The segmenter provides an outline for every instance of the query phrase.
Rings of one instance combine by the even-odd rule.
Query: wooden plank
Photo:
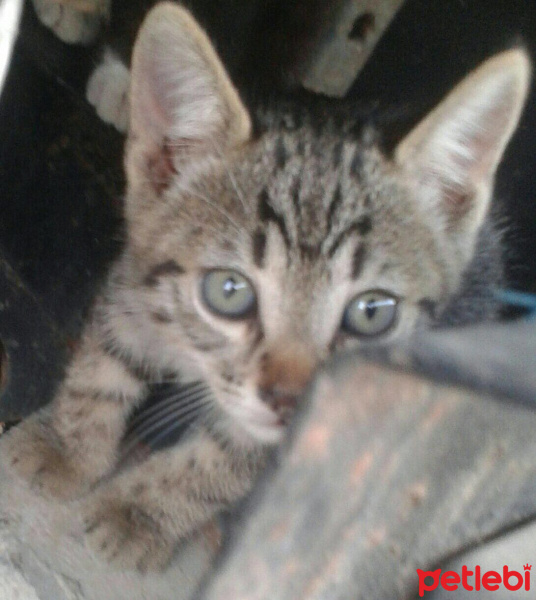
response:
[[[403,4],[404,0],[341,0],[331,3],[329,13],[325,18],[323,27],[317,35],[317,42],[313,50],[301,66],[296,67],[300,81],[305,88],[314,92],[336,97],[341,97],[345,95],[368,60],[378,42],[396,14]]]
[[[235,529],[220,567],[199,597],[205,600],[315,600],[320,598],[363,600],[410,597],[417,587],[416,568],[426,569],[497,534],[501,530],[531,519],[536,513],[536,496],[533,483],[536,473],[536,412],[520,406],[514,406],[456,388],[444,387],[401,372],[393,372],[351,356],[317,381],[307,413],[279,458],[278,463],[248,504],[243,522]]]

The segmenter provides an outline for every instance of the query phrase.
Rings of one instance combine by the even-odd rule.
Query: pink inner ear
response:
[[[170,84],[157,61],[153,52],[148,54],[138,61],[138,65],[132,102],[132,130],[136,132],[138,138],[147,141],[146,145],[147,151],[145,162],[147,169],[147,175],[156,194],[160,196],[169,186],[173,177],[177,175],[177,163],[186,156],[190,148],[196,144],[195,140],[181,139],[170,139],[169,134],[173,127],[173,107],[170,101],[172,89]]]
[[[177,172],[176,167],[175,169],[173,150],[166,140],[163,144],[147,157],[147,165],[149,177],[154,190],[159,196],[168,188],[172,178]]]
[[[160,85],[150,65],[145,64],[140,66],[141,73],[137,74],[138,80],[135,82],[132,94],[132,113],[131,117],[133,129],[157,143],[161,144],[172,122],[171,117],[162,102],[162,90],[159,89]]]
[[[203,143],[199,140],[194,140],[185,138],[181,138],[177,140],[171,140],[165,137],[163,143],[151,151],[146,158],[149,179],[155,192],[160,196],[169,186],[173,177],[177,176],[179,172],[177,165],[189,157],[194,152],[198,152]]]
[[[475,195],[475,191],[468,188],[454,187],[447,182],[442,181],[440,184],[441,191],[441,195],[446,205],[446,210],[449,222],[455,222],[464,217],[469,212],[473,205],[473,200]]]
[[[498,151],[503,133],[506,127],[511,109],[507,97],[501,102],[486,110],[485,114],[475,117],[475,121],[469,124],[465,132],[466,137],[459,141],[461,152],[451,155],[450,162],[454,177],[450,181],[443,175],[440,179],[442,194],[454,219],[461,217],[471,208],[473,198],[480,184],[489,180],[493,175],[498,158]]]
[[[469,179],[474,182],[481,180],[490,176],[491,171],[496,168],[496,164],[499,159],[498,154],[504,132],[507,128],[508,122],[512,109],[511,104],[506,97],[504,100],[486,111],[486,115],[482,117],[480,125],[475,130],[469,143],[473,158],[469,167]]]

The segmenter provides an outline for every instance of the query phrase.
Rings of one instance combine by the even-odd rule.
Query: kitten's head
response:
[[[286,115],[271,114],[261,119],[253,135],[252,120],[210,44],[189,13],[173,4],[162,4],[150,13],[139,36],[133,57],[131,115],[126,164],[128,174],[127,215],[129,240],[124,260],[126,279],[124,305],[132,320],[121,329],[132,350],[163,369],[177,369],[206,380],[231,429],[265,442],[279,440],[284,422],[317,366],[337,349],[409,335],[419,321],[430,319],[430,306],[439,311],[457,291],[473,252],[477,235],[486,216],[497,165],[520,116],[529,81],[529,63],[523,51],[511,51],[495,57],[473,73],[403,140],[391,159],[382,155],[370,131],[357,135],[351,126],[339,131],[327,115],[323,126]]]

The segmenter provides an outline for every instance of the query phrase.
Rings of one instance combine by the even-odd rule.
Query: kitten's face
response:
[[[171,367],[195,368],[208,381],[219,404],[249,432],[266,442],[277,439],[298,394],[303,391],[317,365],[337,350],[409,334],[426,305],[440,303],[453,286],[438,235],[417,210],[394,169],[372,146],[327,134],[316,136],[306,127],[291,132],[271,131],[224,160],[212,159],[186,184],[183,176],[177,176],[163,195],[159,210],[145,223],[140,295],[147,318],[144,336],[153,338],[161,360],[169,360]]]
[[[152,12],[140,36],[134,56],[131,134],[127,159],[129,186],[127,205],[130,243],[123,262],[128,282],[121,299],[131,319],[122,327],[131,347],[157,366],[206,380],[224,417],[217,422],[235,435],[267,442],[277,441],[296,402],[318,365],[339,349],[410,335],[420,318],[429,318],[430,307],[443,305],[456,290],[487,208],[494,169],[520,112],[527,76],[526,58],[519,54],[494,66],[484,96],[497,95],[498,107],[484,97],[476,107],[466,82],[457,92],[463,109],[445,117],[439,108],[401,144],[393,161],[383,157],[368,134],[365,141],[336,131],[328,122],[321,132],[304,123],[297,126],[284,119],[275,119],[258,138],[251,139],[249,117],[206,39],[186,11],[168,5]],[[477,118],[488,109],[496,121],[504,120],[498,131],[481,132]],[[525,71],[508,85],[508,72]],[[180,68],[173,70],[173,53]]]

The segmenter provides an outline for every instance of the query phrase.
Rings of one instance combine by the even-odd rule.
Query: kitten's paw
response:
[[[100,29],[104,14],[103,0],[70,0],[70,4],[65,0],[32,0],[37,15],[41,22],[55,33],[62,41],[72,44],[90,44],[96,37]]]
[[[93,105],[99,117],[105,122],[112,125],[121,132],[127,132],[129,117],[129,102],[130,72],[122,62],[110,52],[106,52],[103,62],[97,67],[90,77],[87,85],[86,96],[89,103]]]
[[[70,465],[58,446],[54,446],[54,441],[49,429],[43,422],[36,417],[30,417],[3,437],[0,446],[0,453],[6,466],[24,480],[34,489],[47,496],[65,500],[73,499],[84,491],[85,483],[78,472]]]
[[[119,501],[96,496],[91,500],[96,501],[86,510],[85,525],[88,545],[105,561],[118,569],[135,570],[140,572],[161,571],[167,567],[174,553],[175,541],[168,535],[164,534],[156,522],[133,504],[124,504]]]

